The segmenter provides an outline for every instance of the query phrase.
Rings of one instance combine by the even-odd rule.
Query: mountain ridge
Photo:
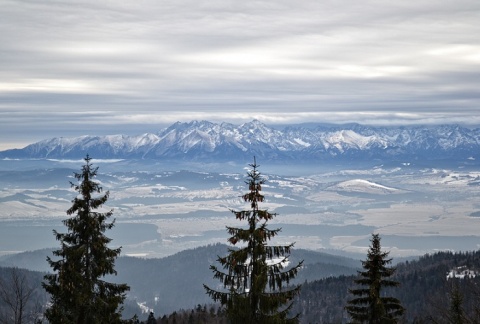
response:
[[[146,133],[138,135],[86,135],[75,137],[57,137],[43,140],[29,145],[21,149],[13,149],[0,152],[0,158],[36,158],[40,159],[55,158],[83,158],[87,153],[96,158],[108,159],[112,158],[129,159],[155,159],[199,161],[206,162],[217,161],[250,160],[253,155],[265,161],[309,162],[329,160],[393,160],[412,159],[439,160],[452,159],[457,161],[474,160],[480,158],[480,128],[471,129],[456,124],[429,126],[400,126],[378,127],[356,124],[334,125],[319,124],[299,125],[288,125],[281,129],[270,127],[256,119],[238,126],[228,123],[214,123],[207,121],[177,122],[156,133]]]

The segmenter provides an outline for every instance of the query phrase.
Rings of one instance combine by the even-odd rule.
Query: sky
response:
[[[271,126],[304,122],[337,123],[353,122],[377,125],[433,124],[456,123],[475,126],[480,124],[480,0],[418,0],[412,1],[304,0],[300,1],[176,0],[100,1],[96,0],[58,1],[0,0],[0,149],[17,148],[47,138],[65,136],[117,134],[139,134],[158,131],[177,121],[205,120],[238,124],[257,119]]]

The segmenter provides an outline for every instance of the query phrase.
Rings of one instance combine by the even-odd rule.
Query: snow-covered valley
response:
[[[282,235],[276,239],[282,242],[296,242],[296,247],[317,250],[334,250],[340,253],[364,253],[368,245],[368,236],[374,231],[382,234],[384,245],[396,256],[418,255],[438,250],[472,250],[478,248],[480,219],[479,215],[480,171],[472,169],[444,169],[401,163],[393,166],[376,166],[369,168],[308,169],[303,175],[298,169],[293,175],[279,175],[272,172],[267,165],[262,166],[262,172],[268,179],[263,189],[266,201],[262,206],[278,214],[270,226],[282,227]],[[125,171],[125,161],[98,161],[99,171],[98,179],[105,190],[110,190],[110,198],[106,205],[114,210],[117,226],[112,230],[113,244],[122,245],[124,254],[151,257],[166,256],[185,249],[218,242],[226,243],[227,235],[225,226],[239,226],[230,210],[246,208],[240,196],[246,190],[244,182],[244,166],[238,168],[238,174],[229,170],[208,171],[164,170],[152,170],[151,166],[141,169],[141,163],[136,163],[135,168]],[[51,229],[62,230],[61,223],[74,197],[69,185],[73,174],[81,165],[80,161],[44,162],[48,167],[0,171],[0,198],[1,246],[2,254],[31,249],[56,247]]]

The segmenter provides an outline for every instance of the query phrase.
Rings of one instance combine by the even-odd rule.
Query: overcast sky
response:
[[[480,0],[338,1],[313,0],[297,1],[216,0],[126,1],[19,1],[0,0],[0,149],[19,147],[45,138],[86,134],[138,134],[157,131],[176,121],[205,120],[238,124],[257,118],[268,125],[308,122],[357,122],[366,124],[455,123],[480,125]]]

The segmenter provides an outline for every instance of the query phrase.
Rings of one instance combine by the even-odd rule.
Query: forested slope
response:
[[[128,283],[131,287],[130,296],[136,296],[139,302],[157,299],[157,305],[150,303],[157,317],[170,314],[181,309],[193,309],[210,302],[203,289],[203,283],[208,282],[215,284],[208,266],[217,256],[225,253],[225,245],[220,244],[186,251],[161,259],[143,259],[122,257],[117,260],[118,277],[114,280]],[[399,298],[406,310],[406,323],[432,323],[432,318],[438,323],[448,323],[448,314],[452,287],[457,286],[463,297],[462,306],[468,317],[480,322],[477,312],[480,304],[480,277],[460,279],[446,279],[448,272],[459,267],[476,271],[480,270],[480,251],[464,253],[441,252],[431,255],[426,255],[417,260],[398,263],[394,279],[401,283],[401,287],[385,292],[389,295]],[[338,323],[345,322],[347,315],[343,308],[350,297],[348,290],[353,284],[356,260],[303,250],[294,250],[295,259],[308,258],[301,279],[302,287],[300,295],[294,304],[293,312],[301,312],[301,323]],[[21,274],[26,276],[28,284],[37,289],[28,306],[29,311],[39,310],[39,305],[47,300],[40,286],[44,273],[23,270]],[[11,271],[6,268],[0,268],[0,280],[8,283],[11,279]],[[123,315],[130,316],[136,310],[130,300]],[[15,256],[10,256],[5,262],[14,265]],[[25,261],[25,256],[19,255],[18,260]],[[321,280],[310,280],[314,278],[327,277]],[[147,317],[144,313],[139,319]],[[342,269],[348,271],[342,275]],[[32,252],[27,255],[33,257]]]
[[[449,323],[448,318],[451,301],[450,297],[453,288],[458,287],[463,299],[462,307],[467,317],[475,321],[480,322],[478,311],[480,303],[480,277],[459,279],[447,279],[447,273],[451,270],[460,267],[476,271],[480,269],[480,252],[459,253],[443,252],[431,255],[425,255],[418,260],[398,264],[394,278],[401,283],[400,287],[384,292],[388,295],[399,298],[406,310],[406,323]],[[343,323],[347,318],[347,314],[343,309],[348,299],[352,298],[348,291],[353,285],[354,276],[342,276],[304,283],[301,293],[294,305],[294,311],[302,314],[302,323]]]
[[[153,309],[156,314],[163,314],[172,312],[181,308],[190,308],[200,304],[210,303],[211,299],[206,295],[202,284],[219,285],[218,281],[214,280],[210,265],[216,263],[218,256],[226,256],[228,245],[216,244],[183,251],[164,258],[145,259],[133,257],[119,257],[116,262],[117,276],[108,280],[120,283],[126,283],[131,287],[128,296],[130,300],[134,299]],[[360,261],[344,257],[309,250],[295,249],[292,253],[290,260],[293,264],[304,259],[304,266],[295,282],[299,283],[321,279],[326,277],[353,274],[360,265]],[[32,270],[49,271],[46,256],[51,254],[51,250],[45,249],[1,257],[0,266],[9,267],[13,266]]]

